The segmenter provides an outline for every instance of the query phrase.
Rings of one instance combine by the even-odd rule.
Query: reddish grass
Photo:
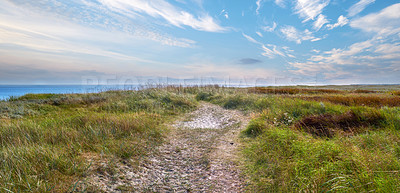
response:
[[[313,101],[326,102],[348,106],[362,106],[377,107],[381,107],[385,106],[392,107],[400,106],[400,97],[388,95],[378,95],[374,94],[376,95],[331,95],[309,96],[305,96],[295,97],[305,100]]]
[[[296,123],[294,126],[297,129],[303,130],[315,136],[324,137],[332,137],[336,133],[340,132],[344,132],[348,134],[353,134],[359,132],[361,128],[371,126],[379,126],[385,118],[377,111],[373,111],[363,115],[362,116],[358,115],[352,111],[343,114],[337,115],[328,114],[309,116],[304,118]]]
[[[400,90],[395,90],[397,91],[392,91],[391,94],[392,95],[400,96]]]
[[[358,89],[360,90],[339,90],[335,89],[307,88],[303,88],[283,87],[253,87],[248,89],[248,92],[252,93],[263,94],[285,94],[289,95],[300,94],[343,94],[354,93],[358,94],[363,93],[367,94],[368,93],[378,93],[375,91]]]
[[[259,87],[248,88],[248,92],[252,93],[263,94],[286,94],[290,95],[297,94],[313,94],[328,93],[332,94],[333,93],[342,93],[346,91],[335,90],[333,89],[312,89],[292,88],[289,87],[285,88],[277,88]]]
[[[354,93],[366,93],[364,94],[369,93],[377,93],[377,91],[368,90],[364,90],[360,89],[361,90],[354,90],[349,92]]]

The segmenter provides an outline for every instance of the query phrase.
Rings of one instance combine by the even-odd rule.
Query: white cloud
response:
[[[360,29],[367,32],[371,32],[381,36],[386,36],[394,34],[399,34],[400,32],[400,3],[389,6],[377,13],[373,13],[360,18],[355,19],[351,21],[350,25],[351,27]]]
[[[272,26],[267,26],[263,27],[263,30],[267,32],[273,32],[276,28],[277,26],[276,21],[275,23],[274,21]]]
[[[292,71],[296,74],[308,75],[313,75],[320,73],[330,78],[336,78],[343,75],[358,75],[362,76],[365,74],[375,74],[383,72],[391,72],[400,69],[400,63],[398,62],[400,59],[400,43],[393,44],[387,43],[381,43],[381,40],[373,39],[372,39],[356,43],[345,49],[333,49],[311,57],[305,62],[294,62],[289,64],[293,67]],[[376,69],[386,69],[381,71]]]
[[[26,29],[37,29],[36,32],[41,31],[46,32],[46,34],[53,34],[64,35],[73,38],[77,35],[85,34],[82,30],[91,28],[95,28],[103,32],[109,36],[113,37],[112,33],[121,33],[135,38],[151,40],[166,45],[181,47],[192,47],[195,42],[187,39],[176,38],[170,35],[155,29],[154,24],[145,21],[141,21],[130,18],[111,12],[104,7],[97,3],[86,1],[62,2],[64,1],[49,1],[38,3],[35,1],[29,1],[22,3],[18,1],[12,2],[4,1],[0,1],[0,6],[2,10],[0,20],[4,23],[22,26]],[[89,39],[95,36],[87,34]]]
[[[320,50],[314,49],[312,50],[311,51],[311,52],[318,53],[320,53]]]
[[[314,20],[317,16],[321,14],[324,8],[329,4],[330,0],[296,0],[296,3],[295,8],[296,14],[299,14],[299,17],[305,20],[302,21],[305,22],[306,22],[310,20]]]
[[[300,31],[295,28],[296,27],[290,26],[285,26],[280,29],[280,32],[284,35],[287,40],[296,42],[297,44],[301,44],[302,41],[317,41],[321,40],[321,38],[317,38],[308,30]]]
[[[350,23],[352,27],[358,28],[367,32],[373,32],[374,36],[367,40],[355,43],[346,48],[341,49],[337,48],[310,57],[307,61],[303,62],[290,63],[293,68],[292,72],[305,75],[314,75],[319,72],[330,78],[336,78],[346,76],[373,76],[375,77],[379,75],[386,76],[398,77],[398,72],[400,69],[400,44],[398,41],[400,38],[400,10],[400,3],[389,6],[377,13],[373,13],[354,20]],[[373,77],[365,77],[370,80]]]
[[[271,59],[277,57],[275,56],[288,57],[295,58],[295,56],[294,56],[290,53],[294,51],[292,50],[291,50],[287,47],[279,47],[276,45],[271,44],[261,45],[262,51],[263,49],[262,55],[267,57]]]
[[[329,20],[327,20],[325,15],[321,14],[320,14],[315,22],[314,21],[313,28],[317,31],[323,27],[323,25],[324,25],[329,22],[327,21]]]
[[[275,2],[274,0],[275,4],[283,8],[285,7],[285,0],[275,0]]]
[[[263,34],[261,32],[257,31],[256,34],[261,37],[263,37]]]
[[[344,27],[343,26],[348,24],[349,22],[349,20],[347,18],[342,15],[337,19],[337,23],[333,24],[328,24],[327,26],[329,30],[330,28],[330,30],[340,26],[340,27]]]
[[[242,33],[243,37],[244,37],[250,42],[257,44],[263,44],[259,42],[250,36],[246,35],[247,34]]]
[[[292,50],[291,50],[287,47],[281,47],[281,48],[275,45],[271,44],[264,44],[256,40],[250,36],[247,35],[243,33],[242,34],[249,42],[261,45],[262,53],[260,54],[269,58],[274,58],[277,56],[285,57],[289,57],[296,58],[291,54],[290,53],[294,51]]]
[[[134,17],[138,14],[146,14],[155,18],[159,18],[160,17],[164,19],[174,26],[181,27],[184,25],[200,31],[215,32],[222,32],[228,30],[221,26],[209,15],[204,13],[200,16],[196,17],[190,13],[176,7],[166,1],[162,0],[99,0],[103,5],[116,12],[129,16]]]
[[[222,15],[227,19],[229,19],[229,15],[227,11],[224,9],[220,12],[220,15]]]
[[[351,17],[352,17],[358,14],[364,10],[368,5],[375,2],[375,0],[360,0],[360,1],[349,8],[348,12],[348,16]]]
[[[259,11],[262,5],[263,0],[257,0],[256,3],[257,6],[256,11],[257,16],[259,13]]]

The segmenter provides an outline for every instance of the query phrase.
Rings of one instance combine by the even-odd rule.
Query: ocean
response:
[[[0,100],[7,100],[10,96],[17,97],[27,94],[41,94],[45,93],[60,94],[68,94],[89,93],[95,93],[112,90],[135,90],[139,88],[137,85],[127,85],[123,86],[117,85],[0,85]]]

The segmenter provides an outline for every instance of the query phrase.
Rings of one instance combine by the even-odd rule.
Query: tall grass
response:
[[[366,95],[360,94],[353,94],[349,95],[328,95],[306,96],[300,96],[295,98],[300,98],[305,100],[314,101],[327,102],[348,106],[360,106],[381,107],[387,106],[389,107],[393,107],[400,106],[400,97],[398,96],[394,96],[383,94],[370,94]]]
[[[240,89],[215,86],[195,87],[170,86],[162,88],[151,88],[138,91],[111,91],[95,94],[82,94],[55,95],[49,94],[27,95],[0,102],[0,192],[45,192],[98,191],[93,187],[86,187],[84,180],[93,172],[105,172],[92,160],[103,159],[111,166],[106,171],[112,174],[114,162],[139,160],[162,142],[169,123],[183,113],[193,110],[197,105],[197,101],[204,101],[220,105],[228,109],[238,109],[253,117],[242,136],[244,168],[249,184],[247,188],[249,192],[399,192],[400,170],[400,109],[396,92],[389,92],[351,89],[346,90],[335,87],[315,88],[311,87],[263,88]]]
[[[245,172],[249,180],[248,192],[400,192],[400,158],[399,154],[400,134],[400,110],[397,104],[397,98],[380,92],[374,92],[347,90],[334,91],[317,89],[272,88],[247,91],[239,90],[227,92],[209,92],[205,94],[199,93],[197,99],[204,100],[229,108],[241,109],[252,115],[252,119],[247,127],[243,132]],[[289,98],[287,94],[294,94]]]
[[[114,162],[120,160],[137,160],[149,153],[161,142],[168,127],[164,124],[178,115],[195,108],[197,104],[192,95],[182,93],[177,89],[169,88],[169,92],[165,89],[150,89],[139,91],[111,91],[97,94],[71,95],[27,95],[8,101],[0,102],[0,165],[0,192],[68,192],[72,190],[85,190],[84,179],[92,172],[97,172],[88,168],[96,168],[95,163],[88,162],[88,155]]]

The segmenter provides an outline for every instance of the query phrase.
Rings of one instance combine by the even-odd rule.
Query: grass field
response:
[[[225,107],[239,109],[252,114],[252,120],[243,134],[243,140],[246,145],[242,155],[245,162],[245,170],[250,183],[248,188],[249,192],[400,192],[400,164],[400,98],[397,91],[386,89],[375,89],[362,90],[351,88],[343,89],[339,87],[309,88],[285,87],[275,87],[271,88],[253,88],[242,90],[233,90],[217,93],[201,93],[203,99]]]
[[[13,98],[7,102],[0,102],[0,192],[60,192],[83,191],[96,191],[96,187],[86,187],[84,180],[90,173],[89,167],[93,167],[98,172],[105,170],[112,172],[113,163],[123,160],[137,160],[151,152],[154,146],[160,144],[167,129],[166,123],[178,115],[195,108],[197,103],[192,97],[165,90],[148,89],[136,92],[113,91],[96,94],[74,95],[59,95],[45,94],[33,95],[29,94],[18,98]],[[107,160],[107,167],[93,166],[87,161],[89,158]]]
[[[133,164],[152,152],[152,148],[162,143],[164,136],[168,135],[168,125],[180,115],[195,109],[199,100],[220,105],[227,109],[240,109],[252,117],[250,123],[242,133],[243,150],[242,155],[244,172],[249,181],[248,192],[400,192],[400,168],[400,94],[398,86],[340,86],[306,87],[225,88],[211,86],[185,88],[181,87],[172,87],[134,91],[113,91],[96,94],[73,95],[31,94],[0,102],[0,192],[50,192],[95,191],[96,187],[88,186],[84,181],[91,172],[112,171],[114,162],[130,160]],[[110,164],[106,167],[90,165],[89,158],[107,160]]]

